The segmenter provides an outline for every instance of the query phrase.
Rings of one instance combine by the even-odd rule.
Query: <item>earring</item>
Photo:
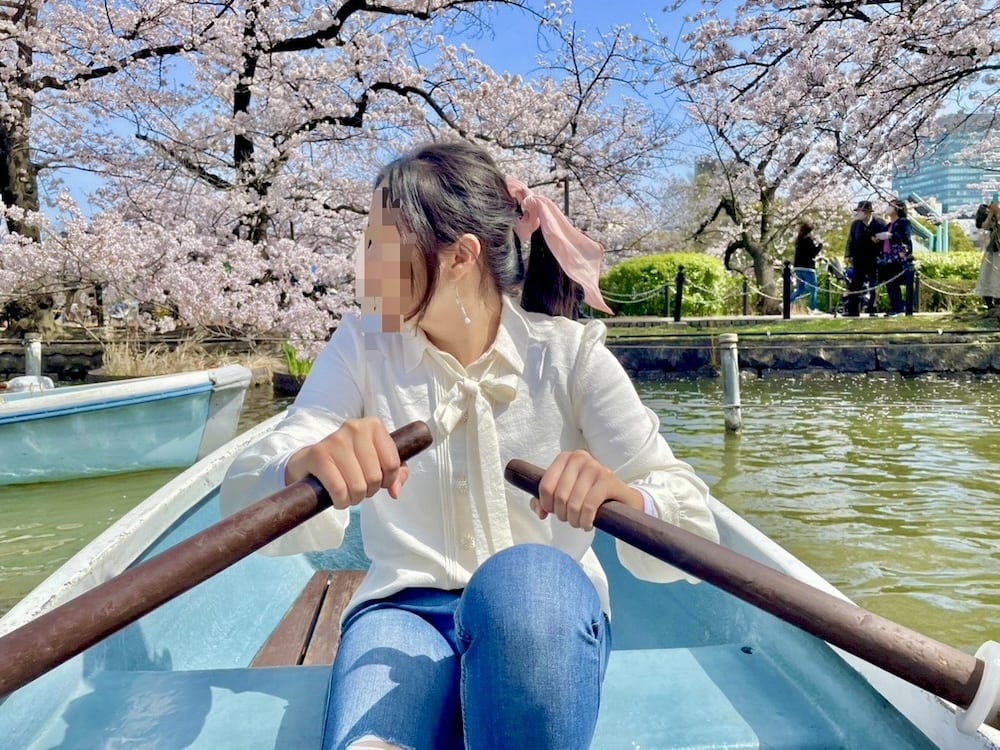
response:
[[[471,325],[471,319],[468,314],[465,308],[458,291],[458,287],[455,288],[456,294],[456,300],[463,317],[463,321],[466,326]]]

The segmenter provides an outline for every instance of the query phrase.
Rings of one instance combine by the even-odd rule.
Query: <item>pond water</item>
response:
[[[868,609],[960,648],[973,651],[983,640],[1000,637],[1000,527],[994,521],[1000,511],[1000,479],[995,472],[1000,451],[1000,381],[983,379],[888,379],[855,376],[824,379],[787,378],[747,380],[742,386],[744,429],[738,436],[725,433],[720,380],[641,382],[637,386],[645,402],[660,415],[665,435],[677,455],[692,464],[719,498]],[[104,479],[0,488],[0,613],[4,612],[93,537],[177,473],[160,471]],[[243,429],[279,411],[288,401],[274,398],[267,387],[251,389],[240,425]]]

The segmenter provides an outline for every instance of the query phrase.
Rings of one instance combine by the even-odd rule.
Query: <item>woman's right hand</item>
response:
[[[385,425],[376,417],[347,420],[339,429],[322,440],[293,454],[286,465],[285,476],[286,485],[303,479],[309,475],[316,477],[328,492],[335,508],[345,509],[358,504],[384,487],[397,500],[409,473],[405,464],[401,462],[397,449]]]

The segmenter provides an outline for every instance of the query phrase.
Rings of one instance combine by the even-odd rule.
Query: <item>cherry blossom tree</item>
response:
[[[830,116],[818,121],[815,98],[824,96],[790,67],[776,68],[769,87],[746,88],[751,73],[741,66],[708,68],[705,39],[718,40],[707,30],[714,25],[707,22],[688,38],[690,45],[680,54],[663,44],[664,56],[675,71],[671,91],[681,99],[687,111],[695,138],[703,143],[687,207],[698,219],[690,237],[703,243],[708,252],[721,254],[728,267],[742,272],[755,281],[759,311],[771,314],[781,308],[777,269],[787,253],[798,223],[808,217],[814,221],[828,211],[843,211],[847,201],[844,176],[827,168],[834,142],[829,136]]]
[[[755,98],[766,92],[786,100],[788,107],[801,110],[805,121],[828,136],[832,144],[826,159],[827,169],[850,170],[853,178],[878,188],[893,169],[920,155],[920,149],[931,146],[942,128],[941,115],[947,112],[969,116],[988,116],[993,121],[985,136],[995,132],[997,107],[1000,102],[1000,19],[993,4],[976,1],[899,3],[833,0],[746,0],[729,16],[719,13],[719,3],[710,0],[691,18],[692,32],[685,40],[699,53],[690,80],[721,75],[737,80],[728,93],[733,105],[751,109]],[[809,92],[804,111],[802,91]]]
[[[48,190],[59,190],[57,167],[68,164],[101,176],[86,213],[60,199],[56,218],[34,217],[34,234],[14,222],[0,255],[0,291],[85,279],[100,280],[109,294],[159,306],[161,327],[178,324],[237,326],[256,331],[271,329],[319,340],[352,299],[353,252],[378,164],[414,141],[447,137],[466,138],[486,145],[507,169],[543,189],[569,186],[574,212],[593,234],[621,234],[615,215],[643,200],[638,183],[670,136],[665,124],[638,95],[648,81],[639,70],[638,40],[620,28],[591,42],[566,22],[566,8],[517,0],[411,0],[389,3],[355,0],[339,3],[250,1],[147,3],[105,3],[103,17],[78,2],[35,3],[30,28],[23,16],[9,19],[11,50],[32,40],[28,90],[35,109],[14,116]],[[461,39],[470,39],[508,12],[533,13],[555,46],[530,79],[490,70]],[[9,221],[36,211],[38,204],[7,201]],[[618,105],[609,104],[613,87],[632,87]],[[37,263],[26,260],[25,241],[39,239],[30,250]],[[19,90],[6,79],[7,102]],[[40,99],[46,101],[46,118],[38,119]]]

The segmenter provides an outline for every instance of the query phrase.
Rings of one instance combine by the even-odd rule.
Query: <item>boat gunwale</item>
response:
[[[117,408],[134,404],[203,393],[227,388],[248,386],[252,378],[251,371],[239,364],[204,370],[72,386],[27,393],[19,392],[0,399],[0,425],[53,417],[107,408]]]

